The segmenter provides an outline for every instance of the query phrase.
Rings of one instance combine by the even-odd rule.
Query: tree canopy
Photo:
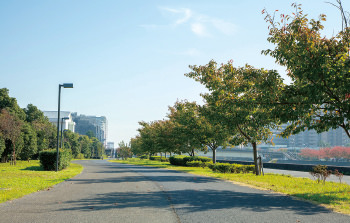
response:
[[[257,174],[259,174],[257,160],[257,143],[266,142],[271,135],[271,129],[276,128],[280,122],[278,118],[270,112],[274,108],[276,97],[284,86],[283,81],[279,74],[275,70],[255,69],[254,67],[247,65],[243,67],[234,67],[231,61],[218,67],[216,62],[212,60],[207,65],[201,66],[189,66],[193,71],[185,75],[194,79],[204,85],[210,92],[202,95],[213,112],[215,112],[216,119],[221,120],[221,123],[231,130],[232,138],[231,143],[235,145],[251,143],[253,147],[254,160]]]
[[[269,34],[268,41],[276,46],[274,49],[268,49],[263,51],[264,55],[269,55],[276,59],[276,63],[286,67],[288,76],[292,79],[293,83],[286,87],[280,96],[277,100],[280,105],[276,111],[283,122],[290,121],[290,125],[283,134],[286,136],[290,134],[294,134],[307,129],[314,129],[318,132],[328,131],[331,128],[335,129],[339,127],[343,128],[349,138],[350,136],[350,126],[349,122],[350,118],[350,60],[349,56],[350,34],[350,28],[345,28],[333,37],[328,38],[321,33],[324,28],[321,22],[326,21],[326,16],[322,13],[317,21],[313,19],[309,20],[302,10],[300,5],[294,4],[295,12],[291,15],[281,15],[281,21],[276,22],[273,16],[264,10],[266,14],[265,18],[269,25]]]

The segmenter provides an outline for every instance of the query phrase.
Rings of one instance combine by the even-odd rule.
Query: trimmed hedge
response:
[[[46,170],[51,171],[56,169],[56,158],[57,154],[56,149],[52,149],[50,150],[44,150],[39,153],[40,164],[43,169]],[[72,158],[71,150],[64,150],[60,149],[59,152],[58,170],[60,170],[64,169],[70,165],[70,162]]]
[[[157,156],[152,156],[151,155],[150,160],[154,160],[164,162],[168,161],[169,160],[165,157]]]
[[[148,159],[149,156],[147,155],[142,155],[138,158],[143,159]]]
[[[170,164],[180,166],[186,166],[186,164],[183,159],[183,158],[187,156],[184,155],[180,155],[176,156],[173,156],[169,157],[169,160]]]
[[[185,166],[190,166],[187,164],[191,163],[190,165],[198,165],[200,164],[195,164],[192,162],[197,161],[199,161],[203,163],[206,163],[211,162],[211,159],[207,157],[192,156],[188,156],[180,155],[178,156],[173,156],[169,158],[169,160],[172,165]]]
[[[207,162],[203,162],[199,160],[197,161],[191,161],[186,163],[187,166],[194,167],[200,167],[204,168],[207,167],[212,164],[212,161]]]
[[[255,172],[255,168],[254,165],[243,165],[239,164],[221,163],[216,163],[214,164],[209,164],[211,165],[207,166],[215,172],[228,173],[247,173],[251,172],[253,173]]]

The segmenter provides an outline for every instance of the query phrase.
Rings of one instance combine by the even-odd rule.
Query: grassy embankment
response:
[[[230,174],[216,173],[208,168],[175,166],[171,165],[167,162],[144,160],[133,158],[134,159],[122,160],[111,160],[111,161],[130,164],[149,166],[171,169],[198,175],[218,178],[231,181],[260,189],[273,191],[289,195],[316,203],[320,204],[337,212],[340,212],[346,214],[350,214],[350,185],[342,183],[342,184],[334,182],[327,182],[323,185],[322,183],[318,184],[316,181],[306,178],[291,177],[290,175],[272,174],[265,174],[265,176],[257,176],[253,174]]]
[[[13,166],[8,163],[0,163],[0,203],[10,200],[18,198],[31,193],[49,188],[56,184],[60,183],[82,172],[83,168],[81,165],[72,163],[67,169],[58,172],[52,171],[43,171],[40,165],[39,161],[34,160],[29,162],[27,161],[17,161],[17,165]]]

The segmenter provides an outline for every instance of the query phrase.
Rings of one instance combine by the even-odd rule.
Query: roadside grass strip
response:
[[[314,180],[307,178],[293,177],[289,175],[268,173],[263,176],[257,176],[251,173],[245,174],[241,173],[237,174],[229,173],[217,173],[208,168],[175,166],[167,162],[163,162],[147,160],[141,160],[137,158],[133,158],[126,160],[110,160],[110,162],[116,162],[137,165],[150,166],[169,169],[185,172],[192,174],[204,176],[213,177],[238,183],[248,186],[252,186],[258,189],[273,191],[289,195],[318,204],[344,214],[350,214],[350,185],[337,182],[332,182],[318,183]]]
[[[8,163],[0,163],[0,203],[15,199],[31,193],[50,188],[54,185],[64,181],[82,172],[83,168],[81,165],[72,163],[70,165],[68,168],[58,172],[52,171],[43,171],[38,160],[34,160],[32,161],[18,161],[16,166],[11,165]]]

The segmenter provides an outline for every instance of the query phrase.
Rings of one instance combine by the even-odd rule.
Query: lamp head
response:
[[[73,83],[66,83],[62,84],[63,87],[66,88],[73,88]]]

